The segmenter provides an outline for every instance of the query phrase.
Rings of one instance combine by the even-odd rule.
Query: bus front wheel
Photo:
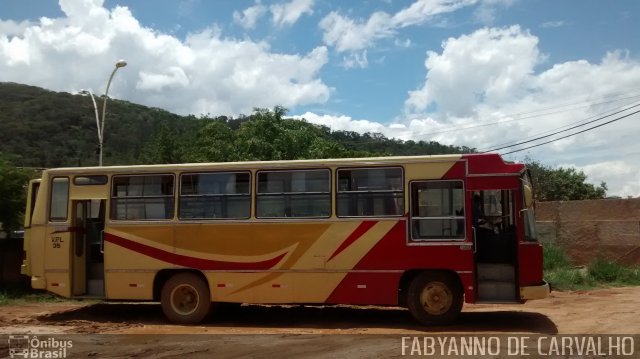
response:
[[[461,310],[463,301],[463,293],[457,281],[453,276],[443,272],[425,272],[413,279],[408,289],[407,298],[407,305],[409,310],[415,319],[421,323],[427,325],[445,325],[454,322],[457,318]]]
[[[164,314],[170,321],[185,324],[193,324],[201,322],[207,315],[211,306],[211,300],[208,286],[204,280],[198,276],[192,273],[180,273],[173,276],[164,284],[161,294],[161,303]]]

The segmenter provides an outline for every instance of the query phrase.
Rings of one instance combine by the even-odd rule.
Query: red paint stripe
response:
[[[442,179],[464,179],[466,176],[466,171],[467,169],[465,163],[461,161],[458,161],[454,163],[454,165],[443,175]]]
[[[50,233],[51,234],[71,233],[75,233],[76,232],[80,233],[84,232],[84,229],[79,227],[68,227],[64,230],[57,230]]]
[[[334,259],[333,258],[344,250],[359,238],[363,235],[372,227],[378,222],[376,221],[363,221],[342,243],[335,251],[328,260]]]
[[[217,284],[218,289],[219,288],[223,288],[227,286],[224,284]]]
[[[105,233],[105,241],[115,244],[122,247],[148,256],[159,260],[182,266],[204,270],[265,270],[273,267],[280,262],[287,253],[284,253],[268,260],[256,262],[234,262],[210,260],[171,253],[163,250],[119,237],[109,233]]]
[[[279,288],[282,286],[279,284],[272,284],[272,287],[275,288]]]

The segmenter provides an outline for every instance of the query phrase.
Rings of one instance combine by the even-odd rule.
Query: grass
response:
[[[11,290],[4,290],[0,291],[0,305],[4,305],[20,303],[36,303],[57,302],[61,302],[65,301],[65,299],[44,291],[39,291],[19,289],[15,289]]]
[[[640,285],[640,267],[629,267],[603,258],[599,258],[591,262],[585,267],[578,267],[574,266],[565,251],[557,245],[550,243],[544,243],[544,274],[545,278],[554,290],[578,290],[591,289],[599,287],[606,287]]]

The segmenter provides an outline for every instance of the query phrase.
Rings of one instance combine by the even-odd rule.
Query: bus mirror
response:
[[[525,184],[523,187],[524,197],[524,203],[526,208],[528,208],[532,206],[533,204],[533,195],[532,190],[530,186]]]

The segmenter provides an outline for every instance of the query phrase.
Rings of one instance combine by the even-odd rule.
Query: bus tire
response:
[[[463,293],[457,280],[452,275],[442,272],[424,272],[412,280],[409,286],[407,296],[407,306],[413,317],[422,324],[427,325],[445,325],[453,323],[458,317],[462,307],[463,301]]]
[[[172,322],[184,324],[195,324],[200,322],[208,315],[211,305],[211,301],[209,289],[207,283],[200,277],[192,273],[180,273],[173,276],[164,284],[161,294],[161,303],[163,311],[166,317]]]

